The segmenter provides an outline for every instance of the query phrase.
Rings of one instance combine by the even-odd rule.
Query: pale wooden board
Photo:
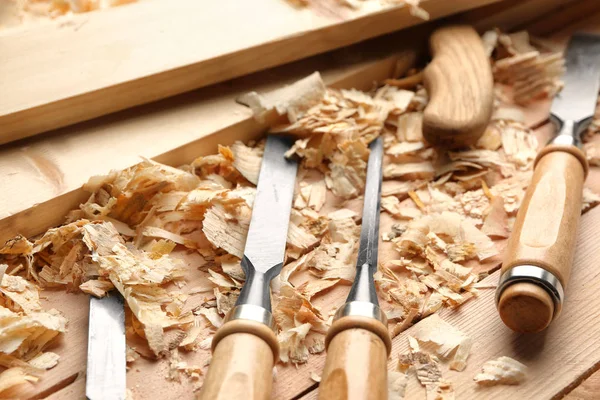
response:
[[[565,397],[565,399],[570,400],[597,400],[600,396],[600,371],[597,371],[583,382]]]
[[[92,13],[74,15],[69,19],[0,32],[0,47],[3,61],[0,65],[0,93],[11,93],[0,97],[0,144],[167,97],[271,67],[321,53],[424,22],[411,14],[408,7],[380,7],[378,2],[371,2],[358,10],[353,10],[334,1],[314,2],[319,7],[295,8],[284,0],[225,0],[210,3],[194,0],[179,0],[176,7],[164,0],[145,0],[140,2]],[[423,0],[422,5],[434,19],[495,2],[501,0]]]
[[[0,198],[0,216],[4,218],[0,226],[0,242],[22,230],[29,235],[37,234],[47,226],[59,224],[65,212],[86,197],[79,188],[92,176],[107,173],[112,169],[121,169],[137,163],[142,156],[177,165],[192,161],[195,157],[215,151],[218,143],[230,143],[234,140],[249,139],[265,130],[266,126],[255,121],[249,109],[234,102],[237,96],[250,90],[267,91],[293,82],[319,69],[326,83],[368,89],[373,82],[389,77],[395,66],[395,59],[390,57],[392,44],[386,52],[386,57],[366,53],[341,51],[336,53],[336,63],[331,63],[328,57],[319,57],[289,66],[241,78],[230,84],[223,84],[201,90],[162,102],[130,110],[61,130],[54,135],[33,140],[23,146],[13,145],[0,149],[0,187],[6,191]],[[34,212],[40,220],[35,228],[27,217]],[[55,208],[51,214],[40,211],[45,207]],[[48,201],[53,204],[44,206]]]
[[[77,399],[81,399],[85,398],[81,395],[85,393],[85,376],[77,376],[75,381],[69,385],[45,398],[45,400],[56,400]]]

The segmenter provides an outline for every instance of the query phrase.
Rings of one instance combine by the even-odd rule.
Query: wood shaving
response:
[[[319,73],[317,72],[293,84],[266,94],[260,94],[253,92],[240,96],[237,101],[250,107],[259,120],[264,120],[266,113],[271,110],[275,110],[280,116],[286,114],[290,121],[295,122],[315,103],[322,99],[325,93],[325,86]]]
[[[388,400],[400,400],[404,399],[407,385],[408,383],[408,374],[396,371],[388,371]]]
[[[234,157],[233,166],[250,182],[255,185],[257,184],[262,160],[263,148],[255,148],[249,147],[238,141],[234,143],[231,147]]]
[[[37,382],[38,378],[29,374],[22,368],[14,367],[15,368],[10,368],[0,373],[0,393],[1,393],[10,388],[19,385],[29,382]]]
[[[583,191],[582,208],[582,212],[588,211],[588,210],[597,205],[600,204],[600,195],[597,194],[587,187],[584,187]]]
[[[499,384],[510,385],[517,385],[521,383],[526,379],[527,367],[521,363],[509,357],[503,356],[497,359],[488,361],[482,366],[482,372],[478,374],[474,377],[474,381],[483,386],[491,386]]]
[[[445,359],[449,358],[453,353],[454,355],[449,368],[459,371],[465,370],[466,362],[472,343],[471,339],[454,327],[440,318],[437,314],[433,314],[416,324],[411,335],[419,342],[421,348],[431,352]]]
[[[590,142],[584,144],[584,150],[588,163],[592,166],[600,166],[600,141],[596,141]]]
[[[493,65],[494,78],[496,82],[511,85],[513,92],[512,97],[517,104],[527,104],[534,100],[544,97],[552,97],[561,89],[562,85],[560,79],[564,71],[564,59],[560,52],[552,53],[544,53],[537,50],[531,45],[527,32],[522,31],[508,35],[495,33],[498,37],[497,41],[490,40],[494,34],[484,34],[488,39],[488,48],[493,46],[492,50],[495,54]]]

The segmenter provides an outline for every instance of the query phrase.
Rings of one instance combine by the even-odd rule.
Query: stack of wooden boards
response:
[[[327,83],[337,87],[369,88],[373,82],[391,76],[398,60],[392,54],[402,38],[401,34],[347,50],[311,59],[202,90],[65,129],[49,136],[5,147],[0,150],[0,168],[4,193],[1,205],[0,239],[4,240],[18,233],[33,235],[61,222],[65,213],[87,197],[78,187],[93,175],[134,164],[140,154],[168,164],[180,165],[200,155],[214,152],[216,145],[258,137],[266,127],[253,120],[248,110],[233,103],[235,96],[249,90],[264,91],[298,79],[320,69]],[[240,52],[219,47],[220,53],[203,54],[190,61],[189,54],[155,53],[155,65],[132,78],[130,64],[149,35],[122,47],[120,55],[111,65],[91,65],[88,71],[82,66],[80,82],[73,82],[68,93],[64,88],[65,70],[48,68],[38,77],[23,65],[56,65],[73,66],[73,62],[52,60],[50,50],[32,58],[31,53],[20,51],[18,46],[37,44],[40,32],[51,33],[56,27],[37,28],[0,36],[0,44],[14,55],[0,72],[2,76],[16,77],[4,80],[3,92],[15,95],[3,97],[0,135],[5,141],[30,135],[150,101],[328,50],[399,28],[378,22],[392,20],[399,25],[396,13],[404,16],[407,26],[417,22],[406,10],[357,17],[349,23],[332,22],[323,17],[313,17],[314,10],[301,10],[298,19],[307,25],[277,36],[261,36],[256,43],[244,43]],[[591,325],[595,314],[592,284],[574,296],[591,303],[565,310],[565,316],[546,338],[545,348],[572,345],[579,369],[564,368],[549,350],[535,360],[537,373],[530,380],[547,381],[550,374],[563,375],[547,385],[528,384],[526,397],[545,398],[563,395],[593,371],[600,346],[592,328],[576,333],[569,327]],[[83,393],[87,309],[64,309],[64,294],[48,293],[49,302],[69,315],[71,329],[59,347],[68,355],[31,390],[17,395],[23,398],[43,398],[53,393],[52,398],[78,398]],[[443,315],[475,338],[480,338],[480,361],[510,352],[533,357],[532,349],[511,349],[511,336],[494,316],[493,304],[486,293],[480,301],[469,304],[457,315]],[[520,3],[499,2],[493,10],[472,12],[482,26],[501,24],[507,20],[521,24],[533,19],[539,21],[531,27],[542,35],[594,8],[592,2],[547,1],[544,7],[566,7],[557,14],[568,20],[553,20],[554,26],[548,26],[549,17],[540,15],[542,2],[531,1]],[[321,370],[323,357],[316,357],[306,366],[279,368],[275,392],[276,398],[297,398],[317,387],[309,378],[309,372]],[[594,222],[600,215],[596,209],[584,217],[572,288],[581,286],[593,274]],[[191,391],[179,385],[167,385],[160,375],[150,380],[144,367],[129,371],[130,384],[152,381],[145,390],[183,397],[191,397]],[[98,27],[94,24],[118,24],[128,20],[116,10],[99,16],[90,15],[68,28],[80,35],[92,35]],[[443,2],[429,1],[422,4],[435,17],[492,2],[456,2],[451,10],[443,7]],[[547,129],[547,104],[539,104],[537,108],[527,110],[529,124],[543,134]],[[277,3],[274,9],[289,16],[277,20],[287,28],[294,19],[286,3]],[[379,26],[371,32],[355,29],[365,36],[351,38],[341,29],[363,27]],[[209,48],[206,38],[181,46],[183,50]],[[156,9],[161,3],[149,0],[143,12],[160,14]],[[70,51],[73,58],[84,49],[82,36]],[[576,28],[567,27],[551,37],[560,41]],[[501,398],[514,396],[514,391],[498,389],[493,395]],[[402,351],[406,339],[398,337],[393,352]],[[256,12],[275,3],[264,1],[253,5]],[[221,65],[229,65],[233,53],[240,56],[224,74]],[[15,89],[37,87],[42,83],[45,90],[24,92]],[[94,50],[103,46],[87,42],[92,63]],[[591,186],[600,186],[597,174],[590,174]],[[98,77],[93,67],[106,72],[103,79],[91,80]],[[584,342],[590,347],[586,357],[580,353]],[[70,295],[77,298],[77,305],[86,304],[84,296]],[[227,24],[227,32],[244,36]],[[58,31],[52,39],[60,41],[64,32]],[[473,374],[465,374],[455,380],[469,379]],[[377,45],[380,53],[367,55]],[[593,27],[597,17],[585,22]],[[226,12],[214,21],[230,17]],[[272,27],[263,27],[267,33],[273,34]],[[198,21],[187,18],[194,27]],[[489,320],[499,322],[490,327]],[[178,60],[183,64],[167,64]],[[458,398],[467,397],[459,391]],[[290,55],[286,49],[298,52]]]

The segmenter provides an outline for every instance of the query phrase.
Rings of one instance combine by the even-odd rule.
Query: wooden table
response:
[[[0,241],[12,236],[17,232],[33,235],[60,221],[65,213],[86,196],[78,188],[89,176],[132,165],[141,154],[172,165],[184,164],[199,155],[212,152],[217,143],[231,143],[234,139],[256,137],[265,127],[253,120],[247,109],[232,102],[236,96],[251,89],[262,91],[294,81],[316,69],[321,70],[327,82],[340,87],[361,86],[366,89],[372,81],[388,76],[397,60],[368,54],[358,47],[349,52],[338,52],[334,66],[330,57],[322,56],[183,95],[154,104],[129,110],[63,129],[44,137],[27,140],[0,148],[0,187],[4,194],[0,199]],[[560,397],[568,393],[568,398],[593,399],[600,397],[600,373],[593,374],[600,366],[600,299],[595,294],[600,288],[596,254],[600,249],[597,238],[600,233],[600,207],[583,216],[575,270],[564,314],[542,339],[515,335],[501,325],[493,307],[492,291],[488,291],[455,312],[443,311],[442,316],[474,338],[476,343],[471,355],[467,371],[450,376],[458,389],[456,398],[472,398],[478,394],[487,398],[541,398]],[[69,331],[51,350],[64,354],[59,365],[46,373],[37,385],[19,392],[19,397],[59,399],[84,398],[87,321],[87,296],[46,291],[45,305],[61,309],[69,319]],[[533,371],[530,380],[518,387],[505,387],[482,393],[473,392],[472,377],[483,361],[501,355],[516,355],[530,361]],[[320,373],[325,359],[323,354],[311,357],[308,363],[298,367],[278,365],[274,397],[315,399],[317,384],[310,380],[310,372]],[[164,372],[154,363],[139,359],[128,373],[128,385],[137,392],[172,398],[193,398],[190,386],[164,381]],[[567,9],[560,11],[549,28],[547,19],[541,19],[532,25],[532,30],[545,34],[558,43],[563,43],[572,32],[579,29],[600,32],[600,13],[573,23],[594,4],[583,1],[577,12]],[[547,138],[552,131],[547,119],[549,102],[539,102],[526,109],[527,121],[540,138]],[[341,303],[348,287],[342,287],[324,295],[317,301]],[[600,171],[594,168],[586,184],[600,194]],[[406,350],[406,333],[395,338],[393,356]],[[497,272],[487,279],[497,282]],[[560,366],[560,358],[564,358],[565,366]]]

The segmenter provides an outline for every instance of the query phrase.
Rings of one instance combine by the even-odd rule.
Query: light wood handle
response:
[[[361,317],[345,317],[333,323],[330,331],[333,335],[328,335],[327,359],[319,388],[318,399],[323,400],[387,400],[387,363],[388,351],[387,344],[380,335],[384,333],[389,341],[388,329],[379,321],[372,319],[372,329],[358,328],[349,328],[352,324],[351,319]]]
[[[217,332],[213,341],[213,354],[208,373],[202,387],[199,398],[203,400],[267,400],[271,398],[274,360],[277,354],[277,340],[275,334],[266,326],[256,322],[245,320],[233,320],[223,325]]]
[[[450,147],[459,147],[476,143],[487,126],[493,112],[493,80],[490,62],[479,36],[471,26],[465,25],[443,27],[437,30],[430,36],[430,45],[432,60],[425,69],[423,77],[430,99],[423,115],[423,134],[428,143]]]
[[[556,276],[565,289],[569,280],[577,237],[577,229],[581,212],[583,185],[587,171],[587,163],[582,152],[574,147],[546,146],[538,156],[532,181],[526,193],[517,216],[509,242],[502,268],[503,273],[518,265],[531,265],[543,268]],[[553,303],[549,295],[540,287],[523,282],[511,285],[504,291],[499,299],[498,307],[502,319],[511,329],[522,332],[536,332],[545,329],[552,320],[555,312]]]

